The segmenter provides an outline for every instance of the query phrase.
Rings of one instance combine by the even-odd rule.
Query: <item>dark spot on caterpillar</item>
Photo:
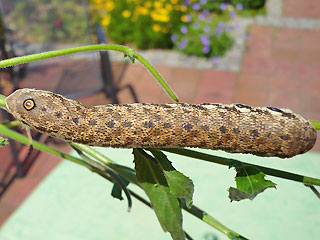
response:
[[[61,112],[56,112],[55,115],[58,119],[59,118],[62,116]]]
[[[165,104],[161,106],[164,108],[171,108],[173,107],[167,104]]]
[[[165,128],[171,128],[171,123],[164,123],[163,126]]]
[[[257,130],[252,130],[251,133],[252,136],[257,137],[259,136],[259,134]]]
[[[186,113],[190,113],[191,111],[187,109],[183,109],[183,112]]]
[[[78,120],[80,119],[77,118],[72,118],[72,121],[76,124],[78,124]]]
[[[233,128],[233,132],[236,134],[240,133],[240,132],[239,128]]]
[[[185,137],[182,141],[182,144],[186,144],[188,141],[187,137],[186,139]]]
[[[106,126],[110,128],[113,128],[115,124],[116,123],[112,120],[107,122],[106,121]]]
[[[127,127],[132,127],[132,123],[131,122],[126,120],[126,122],[125,120],[122,124],[122,126]]]
[[[143,123],[143,126],[146,128],[153,128],[154,127],[154,123],[153,125],[152,121],[147,121]]]
[[[269,109],[276,112],[282,113],[284,112],[280,109],[273,107],[266,107]]]
[[[41,111],[46,112],[47,110],[44,106],[43,108],[42,106]]]
[[[149,142],[150,140],[150,138],[148,137],[144,137],[142,140],[142,142]]]
[[[225,126],[221,126],[219,129],[222,133],[226,133],[227,129]]]
[[[222,141],[218,141],[217,144],[219,146],[221,146],[223,144]]]
[[[198,109],[201,110],[208,110],[206,108],[200,105],[192,105],[193,107]]]
[[[79,111],[81,110],[81,107],[80,106],[76,106],[76,110]]]
[[[162,120],[162,116],[161,116],[157,114],[157,115],[154,116],[157,121],[161,121]]]
[[[182,126],[185,130],[189,131],[194,127],[189,123],[184,123]]]
[[[132,138],[128,137],[125,139],[126,144],[125,142],[126,145],[130,145],[134,142]]]
[[[151,112],[151,109],[147,107],[145,107],[144,109],[143,107],[143,112],[147,113]]]
[[[287,134],[288,135],[280,136],[281,139],[285,140],[289,140],[290,138],[291,137]]]
[[[218,113],[222,119],[223,118],[225,117],[225,112],[219,111],[218,110]]]
[[[206,125],[201,125],[200,128],[205,131],[208,131],[209,129],[210,128]]]
[[[172,143],[172,139],[169,137],[165,139],[165,145],[167,146],[171,144]]]
[[[290,119],[295,119],[296,118],[294,114],[290,113],[283,112],[282,115],[282,116],[287,117]]]
[[[200,105],[212,105],[209,103],[203,103]]]
[[[269,113],[270,114],[269,112],[261,110],[262,109],[256,108],[251,108],[251,112],[255,112],[261,114],[265,113]]]
[[[97,121],[92,119],[90,120],[89,120],[88,124],[91,126],[93,126],[97,124]]]
[[[251,109],[252,107],[246,105],[240,104],[236,104],[236,106],[240,108],[244,108]]]
[[[138,133],[135,131],[132,133],[135,135]]]
[[[114,113],[114,116],[113,117],[115,121],[120,121],[121,117],[122,116],[118,113]]]

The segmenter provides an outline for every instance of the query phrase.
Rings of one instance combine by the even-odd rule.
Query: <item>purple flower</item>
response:
[[[234,26],[233,26],[235,29],[239,29],[240,27],[240,23],[234,23]]]
[[[208,16],[210,12],[208,9],[204,9],[202,12],[202,13],[204,16]]]
[[[174,42],[178,40],[178,36],[176,34],[172,34],[171,36],[171,40]]]
[[[190,15],[186,15],[186,22],[191,22],[192,21],[192,17]]]
[[[205,19],[205,14],[204,16],[202,12],[201,14],[198,15],[198,19],[201,21]]]
[[[205,46],[209,46],[210,45],[210,41],[208,37],[209,36],[204,35],[200,35],[200,39],[203,45]]]
[[[202,5],[207,3],[207,0],[200,0],[200,4]]]
[[[218,27],[219,28],[216,28],[215,32],[218,37],[221,33],[222,33],[223,29]]]
[[[187,39],[186,38],[182,38],[181,42],[178,44],[178,49],[182,50],[183,49],[186,47],[187,43]]]
[[[209,26],[206,26],[202,29],[207,33],[211,30],[210,29]]]
[[[222,10],[226,10],[227,8],[227,3],[224,2],[220,4],[220,9]]]
[[[242,10],[243,9],[243,5],[241,3],[237,3],[239,4],[236,4],[236,9],[238,10]]]
[[[230,11],[229,14],[231,18],[235,18],[236,17],[236,13],[234,11]]]
[[[223,28],[224,26],[224,22],[220,21],[218,24],[218,28]]]
[[[200,10],[200,4],[198,3],[194,3],[192,7],[193,9],[193,10],[197,11]]]
[[[181,26],[181,30],[180,28],[181,33],[183,33],[184,34],[188,32],[188,30],[187,26]]]
[[[219,62],[219,58],[217,56],[213,56],[212,58],[212,62],[215,64],[217,64]]]
[[[199,27],[199,23],[197,22],[196,21],[193,25],[194,29],[200,28]]]
[[[203,52],[204,54],[208,54],[210,51],[210,50],[209,46],[204,46],[203,48]]]
[[[191,0],[185,0],[184,3],[185,1],[185,5],[189,5],[191,2]]]

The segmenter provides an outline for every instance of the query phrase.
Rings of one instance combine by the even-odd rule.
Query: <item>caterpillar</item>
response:
[[[228,105],[216,103],[208,104],[192,104],[182,103],[160,104],[139,103],[127,104],[112,104],[87,107],[76,101],[48,91],[32,89],[18,89],[5,99],[7,109],[14,117],[32,128],[48,135],[71,141],[89,145],[122,148],[143,148],[154,147],[158,148],[177,147],[196,147],[208,149],[221,150],[234,153],[249,153],[260,156],[276,156],[282,158],[287,158],[307,152],[314,146],[316,139],[316,131],[312,124],[301,116],[288,110],[271,107],[253,107],[241,104],[232,104]]]

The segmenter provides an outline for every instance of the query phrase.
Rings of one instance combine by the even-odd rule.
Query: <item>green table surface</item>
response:
[[[52,171],[0,229],[0,240],[79,240],[136,239],[143,240],[147,239],[160,240],[171,239],[169,234],[163,232],[154,214],[150,209],[134,199],[132,211],[127,213],[127,202],[115,199],[110,195],[112,184],[84,168],[64,160],[56,169]],[[306,188],[303,184],[268,176],[269,179],[277,183],[277,189],[268,189],[252,201],[248,200],[230,203],[227,190],[231,186],[235,186],[234,178],[235,171],[224,166],[171,154],[167,154],[175,167],[193,180],[195,185],[194,204],[200,207],[232,229],[251,239],[274,239],[320,239],[320,201],[310,189]],[[241,160],[303,174],[308,176],[320,178],[320,154],[310,153],[290,159],[264,158],[241,154],[230,154],[217,151],[202,150],[200,151],[223,156],[227,156]],[[184,211],[184,229],[195,239],[212,240],[228,238],[224,235]],[[133,156],[130,149],[112,149],[96,148],[118,163],[133,167]],[[136,187],[130,185],[131,189],[143,194],[141,190]]]

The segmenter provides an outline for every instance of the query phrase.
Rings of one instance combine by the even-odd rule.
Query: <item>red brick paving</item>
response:
[[[320,2],[317,0],[284,0],[284,11],[283,9],[284,16],[299,18],[320,18]]]
[[[204,70],[163,66],[156,66],[156,68],[167,81],[183,102],[197,103],[206,102],[217,102],[228,103],[237,102],[257,106],[269,105],[279,107],[287,107],[313,120],[320,120],[320,106],[319,102],[320,82],[320,30],[303,30],[262,26],[253,26],[249,29],[250,35],[243,58],[241,71],[237,73],[214,70]],[[38,66],[40,71],[31,71],[22,83],[22,87],[31,87],[45,89],[56,90],[59,81],[64,93],[72,91],[90,89],[99,87],[99,71],[97,64],[83,60],[68,60],[54,59]],[[6,220],[38,184],[61,160],[48,154],[42,153],[30,170],[26,178],[16,180],[0,200],[0,225]],[[138,64],[128,66],[121,85],[132,84],[141,102],[173,102],[156,82],[148,71]],[[284,15],[295,17],[320,18],[320,0],[284,0]],[[83,98],[80,100],[87,105],[103,104],[110,102],[102,93]],[[8,146],[0,150],[0,178],[10,160],[8,153]],[[119,98],[122,103],[134,102],[127,89],[119,92]],[[119,75],[123,65],[119,63],[113,63],[113,72],[116,80]],[[314,149],[320,152],[320,141],[318,141]],[[68,151],[69,149],[62,146],[64,151]]]

